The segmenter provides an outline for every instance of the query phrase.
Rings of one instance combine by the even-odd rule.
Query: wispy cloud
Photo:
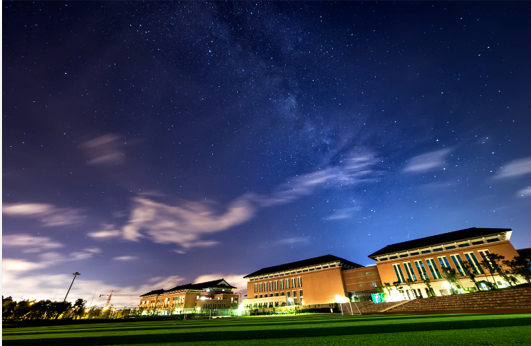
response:
[[[403,170],[403,172],[408,173],[422,173],[431,170],[437,169],[443,167],[445,157],[452,149],[443,149],[441,150],[434,151],[420,155],[411,158],[406,166]]]
[[[86,151],[90,158],[87,164],[119,164],[123,162],[123,154],[119,147],[119,136],[114,134],[107,134],[102,136],[89,140],[83,143],[80,147]]]
[[[310,238],[308,237],[290,237],[292,238],[287,238],[278,240],[273,243],[276,245],[290,245],[295,244],[308,243],[310,242]]]
[[[194,202],[189,202],[179,206],[172,206],[139,197],[135,199],[135,205],[128,223],[123,229],[123,235],[125,239],[136,241],[140,238],[145,237],[157,243],[176,243],[186,248],[195,247],[205,247],[217,245],[217,242],[200,240],[201,235],[222,231],[245,222],[252,217],[254,209],[249,198],[245,195],[230,204],[225,210],[220,212],[215,209],[213,205]]]
[[[104,225],[104,229],[99,231],[93,232],[89,232],[87,235],[95,239],[103,240],[111,238],[114,238],[122,235],[122,231],[117,229],[115,229],[114,225]]]
[[[514,160],[509,162],[501,168],[500,172],[495,176],[496,179],[509,178],[519,177],[520,176],[531,173],[531,157],[521,158],[523,159]]]
[[[267,207],[289,203],[303,196],[309,195],[319,188],[327,188],[331,185],[335,187],[339,186],[354,185],[362,182],[373,181],[376,179],[376,173],[374,167],[377,161],[375,157],[371,155],[366,154],[364,155],[352,155],[339,165],[319,170],[293,178],[278,187],[272,194],[263,196],[256,196],[255,198],[261,207]]]
[[[531,186],[530,188],[529,186],[525,188],[520,190],[517,192],[517,196],[522,197],[531,197]]]
[[[138,258],[138,256],[118,256],[120,257],[115,257],[113,258],[114,260],[125,261],[137,260]]]
[[[324,220],[329,221],[345,219],[349,218],[356,212],[360,210],[360,207],[354,207],[350,208],[344,208],[336,210],[335,210],[333,214],[328,216],[324,218]]]
[[[19,203],[15,204],[3,204],[2,209],[3,214],[7,216],[18,217],[23,217],[36,219],[43,223],[46,226],[58,226],[69,225],[81,222],[83,217],[79,214],[79,210],[67,208],[57,208],[49,204],[25,203]]]
[[[58,242],[53,241],[48,237],[37,237],[26,234],[15,234],[13,235],[3,235],[2,240],[3,246],[8,247],[17,247],[22,248],[22,252],[27,253],[33,253],[63,247],[64,245]]]

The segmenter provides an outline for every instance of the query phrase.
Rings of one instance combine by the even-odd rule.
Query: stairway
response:
[[[524,288],[485,291],[456,295],[435,297],[412,300],[410,303],[402,306],[396,306],[386,310],[389,312],[396,312],[433,311],[456,310],[474,310],[497,309],[508,309],[531,308],[531,287],[522,287]]]

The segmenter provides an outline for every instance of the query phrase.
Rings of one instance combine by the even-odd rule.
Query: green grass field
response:
[[[3,328],[3,345],[168,345],[172,344],[189,345],[335,345],[531,345],[531,314],[433,314],[431,315],[371,315],[359,316],[313,315],[275,317],[238,318],[207,320],[175,320],[143,321],[60,325],[52,326]]]

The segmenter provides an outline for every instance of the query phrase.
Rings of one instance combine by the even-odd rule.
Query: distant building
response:
[[[414,283],[411,290],[407,285],[403,285],[405,294],[409,299],[418,296],[427,297],[428,288],[422,280],[429,279],[436,295],[449,295],[451,286],[444,278],[442,267],[448,267],[455,269],[459,282],[466,288],[473,288],[474,284],[468,277],[462,262],[467,261],[471,264],[477,281],[493,281],[492,277],[489,272],[482,267],[480,263],[487,259],[487,255],[493,253],[504,256],[508,261],[519,255],[510,242],[512,229],[490,228],[469,228],[461,230],[389,245],[375,252],[367,257],[377,261],[377,267],[382,283],[388,283],[399,282],[404,284],[409,277]],[[494,274],[494,280],[499,285],[503,286],[507,285],[501,276]],[[395,299],[405,299],[395,295]]]
[[[331,255],[323,256],[260,269],[244,277],[249,280],[247,286],[247,298],[243,302],[244,306],[276,307],[303,304],[307,305],[332,303],[349,297],[349,292],[370,290],[380,283],[375,266],[367,268],[353,262]]]
[[[238,295],[232,292],[236,287],[232,286],[223,279],[194,284],[179,285],[168,290],[161,289],[151,291],[140,296],[141,300],[139,305],[146,313],[155,310],[157,314],[172,314],[179,313],[186,308],[214,309],[227,308],[239,304]]]

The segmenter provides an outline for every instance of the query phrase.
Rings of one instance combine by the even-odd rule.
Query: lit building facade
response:
[[[308,305],[333,303],[339,300],[348,299],[350,291],[360,291],[360,289],[373,289],[379,282],[375,266],[367,268],[353,262],[331,255],[323,256],[285,264],[263,268],[244,277],[249,280],[247,286],[247,299],[243,300],[243,305],[249,307],[276,307],[296,305]]]
[[[236,287],[232,286],[223,279],[194,284],[179,285],[168,290],[161,289],[151,291],[140,296],[140,302],[139,307],[146,313],[155,310],[156,313],[165,315],[179,313],[185,309],[189,308],[200,309],[216,309],[229,308],[239,304],[238,295],[232,292]]]
[[[368,256],[375,260],[382,283],[389,283],[400,282],[404,288],[404,297],[399,293],[395,291],[391,300],[400,300],[417,296],[428,297],[428,289],[423,280],[429,279],[435,295],[449,295],[451,286],[444,277],[443,267],[453,268],[461,285],[466,288],[475,288],[473,281],[468,277],[464,262],[470,263],[477,282],[493,280],[499,285],[503,286],[507,285],[501,276],[491,273],[481,266],[481,262],[487,259],[487,255],[493,253],[504,256],[508,260],[512,260],[518,253],[510,242],[512,229],[488,228],[470,228],[390,245]],[[409,278],[413,283],[410,288],[405,282]]]

